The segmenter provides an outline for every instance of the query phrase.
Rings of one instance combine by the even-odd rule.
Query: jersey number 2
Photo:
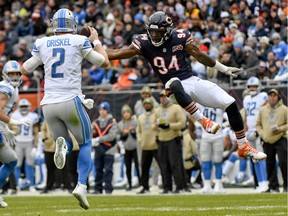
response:
[[[59,71],[57,74],[57,70],[56,70],[58,66],[62,65],[64,63],[65,55],[65,49],[63,48],[54,48],[52,53],[53,57],[60,55],[59,56],[59,60],[53,63],[51,68],[52,74],[51,73],[52,78],[63,78],[64,74],[63,73],[59,73]]]

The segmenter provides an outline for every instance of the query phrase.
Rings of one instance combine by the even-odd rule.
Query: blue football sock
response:
[[[247,160],[245,159],[240,159],[239,164],[239,171],[241,172],[245,172],[245,171],[247,167]]]
[[[206,161],[202,162],[201,166],[202,168],[202,172],[204,176],[205,181],[206,180],[210,180],[211,179],[212,165],[212,161]]]
[[[120,171],[120,178],[124,179],[125,173],[125,167],[124,156],[125,155],[121,154],[121,158]]]
[[[92,141],[90,140],[85,143],[80,145],[79,146],[80,149],[79,152],[77,165],[78,175],[78,182],[85,185],[87,184],[87,180],[89,173],[91,161],[91,151]]]
[[[17,160],[7,163],[4,163],[0,168],[0,187],[1,189],[6,179],[10,174],[11,172],[17,164]]]
[[[238,161],[239,157],[233,154],[231,154],[228,159],[228,161],[232,162],[233,164],[237,159]]]
[[[29,186],[34,186],[35,184],[35,177],[34,179],[35,175],[35,172],[34,167],[25,163],[25,171],[27,179],[29,182]]]
[[[14,172],[16,183],[17,186],[18,184],[18,183],[21,173],[21,167],[15,167]]]
[[[261,173],[262,181],[267,181],[267,173],[266,164],[266,160],[261,161],[257,162],[260,163],[260,169]]]
[[[221,179],[222,175],[222,164],[224,163],[220,162],[218,163],[214,163],[215,169],[215,178],[217,179]]]
[[[261,169],[260,162],[256,162],[255,164],[254,162],[254,166],[257,179],[258,183],[263,181],[261,173]]]
[[[70,140],[64,140],[66,141],[67,149],[67,151],[68,149],[67,154],[70,154],[73,148],[73,142]]]

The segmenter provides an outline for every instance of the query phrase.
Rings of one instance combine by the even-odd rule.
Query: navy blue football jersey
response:
[[[155,73],[157,73],[160,79],[164,84],[172,78],[177,77],[181,80],[187,79],[192,76],[197,76],[197,74],[192,71],[190,64],[186,61],[187,55],[184,49],[187,44],[193,41],[193,37],[189,31],[184,29],[174,29],[171,34],[171,38],[162,45],[158,47],[153,46],[148,39],[147,34],[141,34],[134,37],[132,44],[149,62],[153,69]]]

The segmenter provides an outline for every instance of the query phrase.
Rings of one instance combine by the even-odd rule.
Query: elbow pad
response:
[[[41,63],[41,62],[34,57],[32,56],[31,58],[24,62],[23,67],[26,71],[30,73],[34,71]]]
[[[101,66],[105,61],[105,57],[99,53],[93,50],[92,50],[85,56],[85,60],[86,59],[93,64],[98,65],[96,66]]]

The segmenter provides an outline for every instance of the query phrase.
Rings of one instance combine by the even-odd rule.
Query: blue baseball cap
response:
[[[110,104],[108,102],[104,101],[105,102],[101,102],[99,106],[99,109],[103,108],[104,109],[108,111],[109,113],[110,111]]]

